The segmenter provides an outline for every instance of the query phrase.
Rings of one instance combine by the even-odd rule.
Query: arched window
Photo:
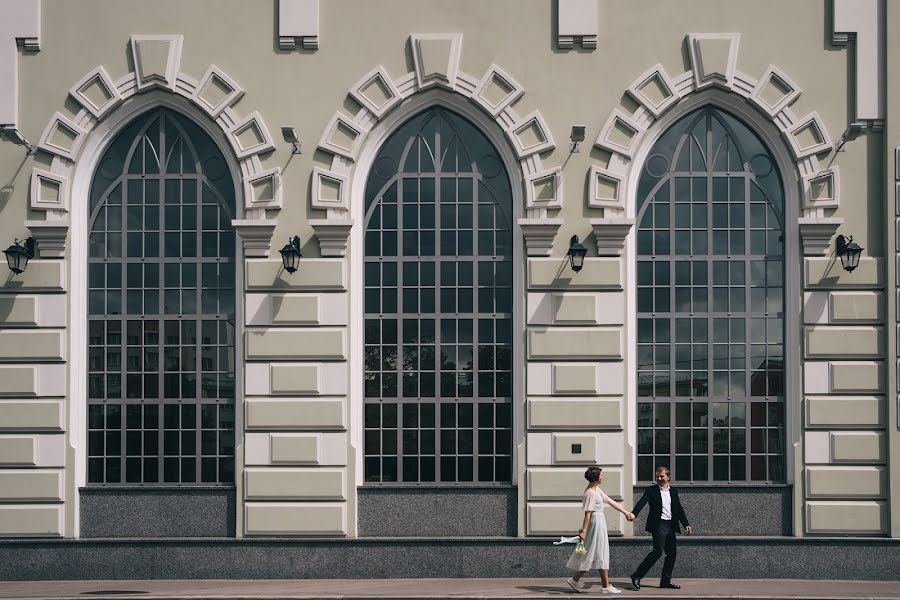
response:
[[[232,483],[234,478],[235,330],[235,238],[231,223],[235,210],[233,179],[224,157],[212,139],[193,122],[172,110],[158,109],[142,115],[120,132],[103,156],[92,181],[89,206],[88,389],[88,483],[93,484],[133,484]]]
[[[390,136],[377,156],[366,186],[365,247],[365,361],[364,368],[365,482],[511,482],[512,428],[512,195],[509,178],[496,149],[472,123],[442,108],[432,108],[414,117]]]
[[[784,280],[784,197],[782,180],[772,155],[747,125],[710,105],[685,116],[664,133],[655,144],[641,172],[638,194],[637,301],[638,480],[652,480],[655,465],[668,464],[679,481],[746,481],[779,482],[785,479]]]

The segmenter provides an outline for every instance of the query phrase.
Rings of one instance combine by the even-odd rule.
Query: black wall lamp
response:
[[[299,236],[294,236],[280,251],[282,256],[283,266],[286,271],[291,274],[297,271],[299,264],[299,260],[302,256],[300,249],[300,240]]]
[[[582,269],[587,251],[586,247],[581,244],[577,235],[573,235],[570,241],[570,247],[567,253],[569,258],[571,267],[574,272],[578,272]]]
[[[836,239],[836,252],[840,258],[844,269],[850,273],[858,266],[861,253],[865,249],[854,242],[852,236],[846,237],[842,235],[838,235]]]
[[[29,237],[24,242],[24,247],[18,243],[20,239],[16,238],[14,244],[10,246],[4,251],[8,262],[9,269],[15,274],[20,274],[26,270],[27,264],[29,259],[33,258],[34,254],[35,244],[33,238]]]

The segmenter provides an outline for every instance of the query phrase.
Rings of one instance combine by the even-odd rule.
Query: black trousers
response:
[[[643,578],[646,574],[663,554],[665,554],[665,559],[662,570],[661,581],[666,582],[671,580],[677,553],[676,535],[674,527],[671,521],[661,521],[656,531],[652,533],[653,549],[645,558],[635,571],[636,578]]]

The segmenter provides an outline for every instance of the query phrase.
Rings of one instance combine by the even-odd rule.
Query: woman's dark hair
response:
[[[592,466],[587,469],[584,474],[585,479],[590,483],[598,481],[601,473],[603,469],[597,466]]]

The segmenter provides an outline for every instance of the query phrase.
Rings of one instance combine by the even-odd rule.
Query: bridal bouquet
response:
[[[576,546],[575,553],[577,555],[586,555],[587,551],[584,544],[584,541],[579,538]],[[583,531],[579,530],[579,534]]]

